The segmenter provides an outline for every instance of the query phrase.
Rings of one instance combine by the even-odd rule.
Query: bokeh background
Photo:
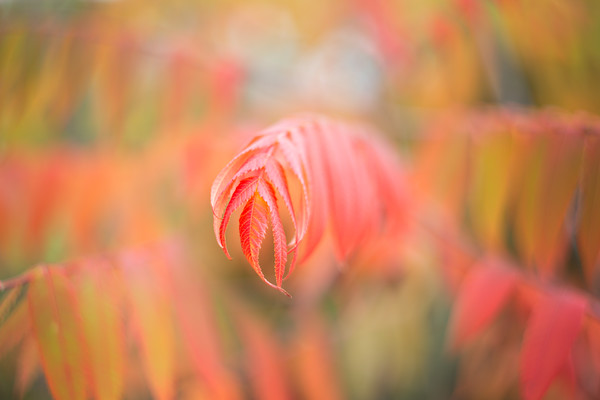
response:
[[[519,398],[517,362],[524,318],[521,311],[504,315],[460,353],[449,348],[447,334],[453,301],[466,267],[484,254],[505,252],[519,265],[535,264],[541,271],[563,271],[555,276],[595,297],[598,287],[585,271],[587,263],[594,266],[597,242],[583,246],[583,257],[567,236],[562,251],[545,257],[550,244],[530,239],[546,228],[544,214],[522,205],[565,193],[549,211],[561,210],[553,227],[569,232],[568,216],[579,172],[569,173],[571,149],[563,159],[542,155],[503,176],[512,162],[506,146],[524,147],[520,154],[536,154],[530,145],[504,140],[513,133],[543,130],[595,129],[600,105],[600,4],[596,1],[519,0],[333,1],[49,0],[1,0],[0,5],[0,277],[6,280],[43,265],[67,269],[108,259],[137,266],[114,282],[93,275],[99,299],[118,298],[109,316],[125,356],[98,364],[111,373],[112,390],[103,398],[251,398],[376,399]],[[233,261],[226,260],[214,238],[209,198],[210,184],[221,168],[247,143],[249,137],[277,120],[307,110],[346,120],[367,121],[386,137],[406,166],[410,202],[404,238],[374,243],[340,266],[326,242],[286,283],[291,301],[260,282],[242,255],[232,227]],[[7,313],[28,294],[23,287],[0,310],[0,398],[51,398],[33,336]],[[512,180],[530,170],[539,171],[518,183],[516,192],[558,175],[558,183],[521,200],[507,195]],[[600,395],[597,378],[589,378],[579,393],[585,399]],[[549,397],[564,398],[560,388],[553,388]],[[539,146],[566,147],[549,139]]]

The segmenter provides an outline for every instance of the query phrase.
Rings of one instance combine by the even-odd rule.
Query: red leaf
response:
[[[281,164],[272,161],[268,161],[265,166],[265,170],[266,176],[276,190],[280,193],[286,207],[291,217],[294,230],[297,233],[293,243],[297,242],[298,237],[296,217],[286,177]]]
[[[242,248],[244,254],[259,276],[266,281],[266,279],[259,264],[259,254],[262,243],[265,237],[268,226],[268,208],[267,204],[257,192],[255,188],[249,200],[246,204],[240,216],[239,228]]]
[[[259,192],[266,202],[269,208],[271,225],[274,239],[275,273],[277,286],[281,287],[287,260],[287,253],[286,238],[283,226],[280,218],[274,189],[268,182],[263,184],[259,184],[258,189]]]
[[[377,142],[373,142],[371,146],[364,142],[362,148],[368,168],[365,169],[370,171],[373,179],[376,184],[376,198],[380,199],[381,207],[380,207],[382,223],[390,228],[392,232],[402,227],[405,222],[404,212],[406,208],[406,195],[403,186],[399,184],[404,178],[403,171],[399,162],[393,154],[386,150],[385,144]]]
[[[283,271],[284,271],[287,257],[287,250],[285,240],[285,236],[278,212],[274,190],[271,185],[260,180],[257,189],[246,205],[240,217],[240,234],[242,249],[246,257],[256,272],[262,280],[270,286],[276,288],[289,296],[287,292],[281,288]],[[259,264],[259,254],[262,243],[266,235],[268,225],[267,221],[268,215],[271,220],[274,238],[276,279],[277,285],[273,284],[266,279]]]
[[[256,191],[267,204],[274,237],[276,287],[281,290],[282,281],[294,270],[298,246],[307,238],[302,248],[302,259],[309,256],[321,239],[330,220],[338,259],[343,262],[385,219],[399,219],[398,206],[402,204],[401,175],[391,153],[386,152],[385,148],[367,135],[366,130],[317,116],[304,116],[283,121],[266,129],[223,169],[214,181],[211,191],[215,233],[219,244],[229,256],[225,241],[225,231],[233,212],[242,205],[253,202],[239,220],[245,226],[240,232],[244,253],[260,277],[267,282],[258,265],[258,250],[266,235],[261,229],[264,214],[253,212],[257,199],[252,196]],[[277,204],[278,195],[282,199],[290,215],[294,231],[293,239],[286,245],[286,235]],[[301,192],[300,207],[294,204],[286,173],[290,173],[300,184]],[[285,272],[289,252],[293,252],[287,276]],[[250,230],[253,223],[248,218],[260,218]]]
[[[300,232],[296,236],[292,245],[296,245],[306,234],[308,226],[308,217],[310,213],[309,209],[310,203],[308,199],[308,193],[306,172],[303,166],[307,164],[306,160],[305,145],[305,140],[298,132],[292,131],[289,138],[286,136],[281,136],[278,142],[279,147],[287,164],[300,183],[302,191],[302,211],[300,215],[302,222]]]
[[[518,278],[514,271],[497,263],[486,262],[473,267],[473,271],[465,278],[460,288],[450,324],[450,341],[453,347],[457,348],[463,345],[488,326],[509,299],[515,287]]]
[[[30,207],[28,214],[27,238],[33,250],[37,250],[43,242],[45,231],[59,203],[64,192],[63,188],[65,184],[66,174],[66,170],[65,165],[67,158],[65,154],[57,154],[45,160],[39,167],[40,171],[35,173],[40,174],[34,177],[32,191],[29,195]]]
[[[298,233],[298,227],[295,213],[290,193],[284,171],[280,164],[272,162],[268,162],[265,167],[265,172],[269,180],[280,194],[292,219],[292,224],[295,234],[294,239],[289,243],[293,256],[286,278],[291,274],[295,266],[297,251],[297,243],[302,240],[306,229],[306,225],[303,221],[302,228],[302,232]],[[282,225],[279,233],[284,232]],[[275,200],[275,193],[273,193],[273,197]],[[278,215],[277,218],[279,220]]]
[[[587,305],[585,300],[572,294],[556,292],[551,292],[540,300],[534,309],[525,332],[520,362],[521,380],[521,391],[525,399],[532,400],[541,399],[553,381],[568,361],[571,349],[582,327],[583,319]]]
[[[298,132],[295,137],[297,142],[305,144],[306,148],[306,152],[311,154],[311,162],[306,164],[310,179],[309,184],[309,193],[310,197],[307,198],[307,221],[309,229],[307,232],[301,260],[307,258],[314,250],[323,235],[329,216],[329,200],[327,194],[327,181],[324,172],[324,157],[321,153],[321,144],[319,138],[319,134],[313,131],[306,131],[302,137]],[[300,138],[305,139],[300,142]]]
[[[242,166],[246,164],[251,156],[259,150],[263,150],[273,145],[276,141],[276,137],[270,136],[262,136],[249,144],[248,147],[230,161],[216,177],[211,187],[211,202],[213,209],[222,207],[222,202],[218,199],[236,182],[233,178]]]
[[[321,147],[324,152],[324,171],[327,181],[331,221],[335,239],[337,256],[339,260],[345,260],[358,242],[357,237],[362,227],[357,221],[365,210],[359,206],[359,199],[364,193],[365,189],[356,180],[357,171],[356,164],[356,155],[353,154],[351,141],[347,135],[340,134],[334,126],[320,126]],[[369,181],[360,183],[364,185],[369,185]]]
[[[225,238],[225,232],[232,213],[237,209],[250,200],[256,191],[259,180],[259,175],[242,180],[236,188],[226,208],[221,223],[220,221],[218,236],[218,242],[228,258],[231,258],[227,249]]]
[[[235,175],[232,178],[232,182],[234,182],[253,172],[258,171],[264,168],[271,158],[270,154],[260,153],[255,154],[251,154],[248,158],[237,171]]]

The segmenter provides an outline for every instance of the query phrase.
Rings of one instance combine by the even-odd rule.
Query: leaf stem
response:
[[[22,274],[12,278],[4,280],[0,280],[0,292],[13,288],[21,286],[30,282],[32,278],[32,272],[36,270],[34,269],[26,271]]]

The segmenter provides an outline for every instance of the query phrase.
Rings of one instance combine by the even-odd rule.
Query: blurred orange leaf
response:
[[[126,287],[134,333],[138,343],[144,370],[150,387],[155,397],[159,400],[166,400],[174,398],[175,350],[174,335],[170,310],[168,292],[168,284],[154,266],[154,261],[144,253],[140,251],[130,251],[122,254],[119,261],[121,267],[123,271],[124,283]]]
[[[335,370],[335,364],[331,350],[332,347],[327,334],[328,332],[323,322],[318,320],[317,317],[313,317],[299,320],[302,327],[295,341],[294,352],[296,363],[296,370],[303,399],[343,399],[339,382]]]
[[[39,372],[40,368],[40,362],[36,340],[32,335],[28,335],[23,344],[22,349],[19,355],[19,359],[16,368],[16,382],[15,382],[17,394],[22,398],[36,376]]]
[[[89,368],[86,364],[86,346],[83,342],[83,338],[80,325],[79,314],[74,307],[74,297],[70,283],[62,270],[44,267],[37,270],[28,292],[28,302],[33,334],[36,340],[43,368],[51,391],[55,399],[86,399],[88,394],[86,390],[86,372]]]
[[[268,400],[278,400],[291,399],[291,394],[285,371],[285,361],[282,356],[282,349],[277,345],[277,341],[270,330],[258,319],[249,313],[241,311],[237,313],[237,320],[240,332],[240,336],[244,346],[247,368],[253,391],[257,399]]]
[[[584,150],[583,160],[581,188],[581,204],[579,221],[580,225],[577,237],[585,274],[588,282],[593,283],[600,266],[600,208],[599,204],[600,200],[600,137],[589,135],[586,139]]]
[[[120,312],[120,297],[117,290],[118,286],[112,274],[111,266],[101,262],[88,261],[88,264],[80,268],[76,289],[76,297],[81,319],[82,329],[89,347],[89,366],[91,382],[91,391],[95,399],[102,400],[117,399],[121,398],[123,388],[124,362],[124,336]]]

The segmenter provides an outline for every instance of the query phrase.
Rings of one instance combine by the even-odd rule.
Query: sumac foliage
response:
[[[559,376],[568,383],[568,394],[575,395],[584,364],[573,354],[575,342],[584,342],[582,336],[593,336],[599,317],[592,306],[596,301],[600,243],[593,226],[600,224],[594,207],[600,161],[595,155],[600,129],[597,119],[586,115],[563,115],[552,112],[529,112],[521,110],[489,110],[476,113],[442,119],[422,148],[421,165],[416,169],[415,181],[422,192],[424,201],[431,201],[437,214],[445,217],[450,226],[460,226],[461,222],[453,218],[468,209],[472,229],[478,241],[469,251],[474,259],[477,247],[498,258],[487,258],[476,263],[462,261],[459,266],[465,276],[459,288],[450,326],[451,345],[461,347],[470,342],[496,319],[505,307],[515,320],[519,314],[527,314],[520,360],[520,383],[523,396],[528,399],[541,399],[552,383]],[[579,283],[579,292],[569,293],[555,281],[565,277]],[[448,157],[447,148],[453,145],[461,148],[462,158]],[[581,345],[591,352],[597,351],[588,343]],[[580,262],[570,261],[573,253],[578,254]],[[457,183],[450,187],[446,183],[448,178]],[[588,335],[581,335],[581,330],[588,330]]]
[[[244,206],[238,223],[243,253],[258,275],[268,284],[287,294],[282,288],[288,253],[293,253],[288,274],[294,269],[298,248],[302,245],[301,260],[309,256],[330,225],[338,260],[344,261],[366,238],[383,233],[392,234],[398,229],[404,219],[402,212],[406,196],[402,169],[394,154],[387,149],[374,132],[319,116],[310,115],[282,121],[257,135],[244,150],[229,163],[215,179],[211,192],[215,232],[218,242],[229,258],[229,253],[224,237],[233,211]],[[273,233],[276,284],[272,284],[265,277],[259,264],[259,252],[267,231],[267,220]],[[291,217],[294,233],[288,244],[277,202],[278,194]],[[290,178],[296,179],[301,189],[300,200],[294,203],[289,185]]]
[[[217,2],[124,0],[112,2],[0,2],[0,398],[111,399],[306,399],[439,398],[510,399],[600,399],[600,110],[598,33],[600,9],[596,0],[571,2],[506,0],[437,2],[362,0],[326,2],[245,1]]]

